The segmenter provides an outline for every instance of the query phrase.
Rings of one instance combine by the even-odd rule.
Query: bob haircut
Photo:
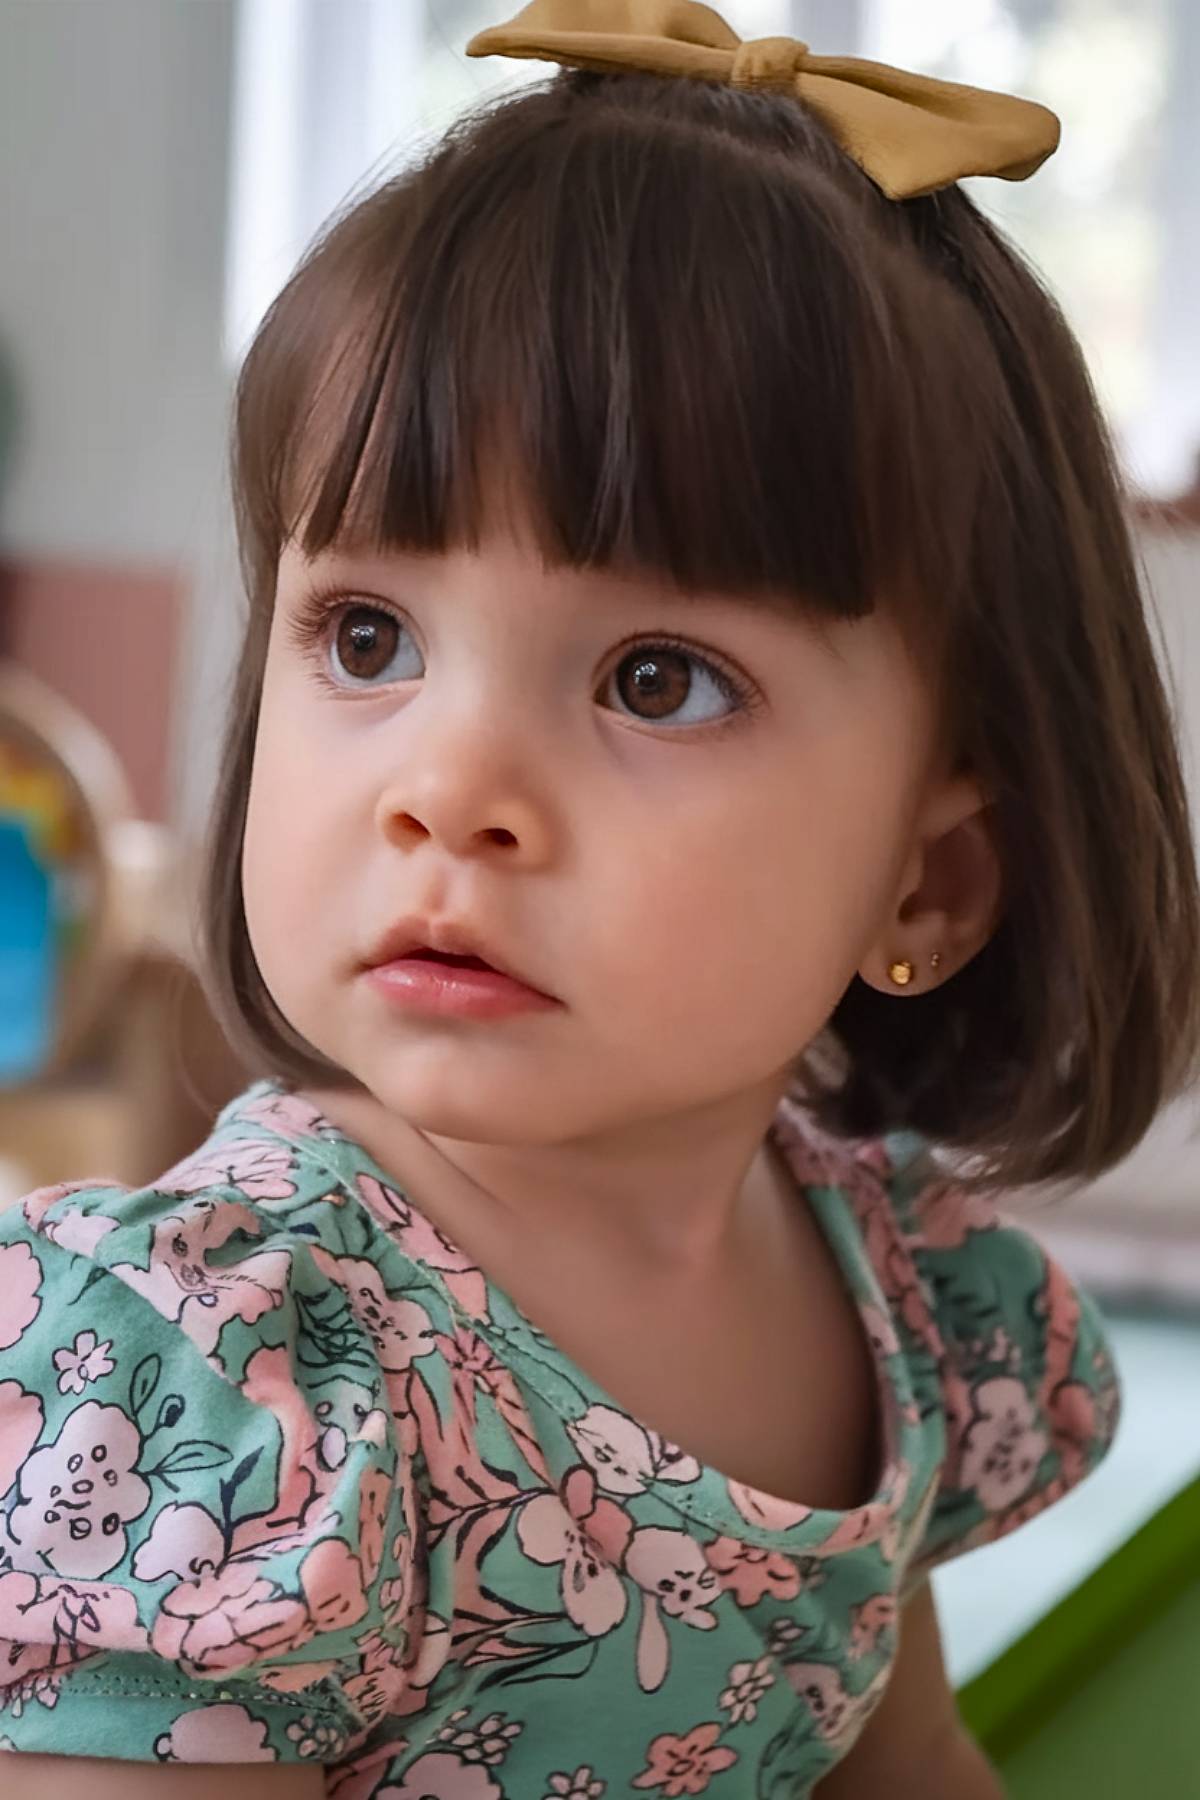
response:
[[[1004,918],[987,946],[944,986],[912,998],[880,994],[855,977],[815,1046],[798,1047],[794,1089],[824,1127],[853,1138],[905,1127],[956,1151],[986,1185],[1094,1176],[1129,1151],[1197,1066],[1199,906],[1183,776],[1139,588],[1113,453],[1074,337],[1034,274],[957,186],[901,204],[885,198],[798,99],[693,79],[568,71],[465,115],[425,158],[352,206],[311,249],[261,325],[239,378],[233,450],[234,495],[249,608],[208,848],[204,933],[210,995],[234,1045],[288,1084],[358,1085],[292,1030],[267,991],[249,945],[241,892],[241,849],[279,551],[292,538],[311,556],[335,542],[430,553],[478,544],[489,457],[518,479],[546,564],[646,571],[682,590],[718,589],[753,605],[783,593],[805,617],[854,618],[890,606],[933,680],[953,747],[993,801],[1005,880]]]

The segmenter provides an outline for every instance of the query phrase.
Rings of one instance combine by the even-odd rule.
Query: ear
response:
[[[998,924],[1002,898],[1002,873],[993,812],[980,784],[970,775],[956,775],[941,782],[928,798],[917,819],[913,846],[897,890],[894,908],[858,972],[868,985],[891,995],[927,992],[951,978],[985,946]],[[906,980],[898,979],[908,964],[913,972]]]

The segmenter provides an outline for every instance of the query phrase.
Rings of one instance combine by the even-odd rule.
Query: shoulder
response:
[[[0,1707],[15,1682],[91,1731],[103,1730],[102,1690],[135,1682],[163,1698],[157,1719],[170,1721],[199,1679],[219,1675],[252,1684],[252,1716],[267,1723],[280,1754],[289,1754],[292,1692],[343,1736],[352,1719],[329,1684],[334,1665],[357,1666],[359,1638],[379,1625],[382,1588],[396,1589],[411,1538],[409,1485],[375,1319],[413,1272],[406,1257],[388,1269],[386,1236],[323,1164],[300,1146],[225,1117],[196,1153],[145,1188],[74,1183],[35,1192],[0,1216],[0,1634],[18,1653],[0,1684]],[[39,1706],[21,1727],[21,1748],[42,1748]],[[67,1588],[74,1595],[70,1647],[60,1646]]]
[[[940,1490],[918,1559],[923,1567],[1006,1534],[1061,1499],[1093,1471],[1110,1449],[1119,1422],[1121,1391],[1104,1321],[1097,1305],[1026,1227],[995,1201],[946,1178],[919,1149],[892,1168],[888,1191],[917,1270],[938,1372],[947,1441]]]
[[[866,1142],[842,1143],[803,1127],[803,1157],[813,1158],[810,1176],[842,1191],[857,1227],[862,1254],[888,1308],[889,1321],[913,1371],[923,1414],[937,1426],[942,1443],[937,1491],[917,1562],[922,1567],[1005,1534],[1064,1496],[1096,1467],[1110,1448],[1120,1417],[1120,1388],[1100,1309],[1029,1231],[992,1199],[949,1178],[919,1135],[904,1133]]]
[[[433,1279],[387,1230],[306,1127],[301,1103],[255,1089],[220,1115],[210,1136],[198,1149],[143,1188],[75,1181],[35,1191],[0,1216],[0,1316],[16,1332],[19,1318],[53,1293],[56,1303],[104,1287],[90,1303],[127,1308],[133,1294],[182,1331],[200,1353],[229,1374],[252,1337],[269,1333],[272,1314],[302,1315],[302,1325],[330,1312],[330,1292],[364,1299],[370,1289],[381,1303],[387,1291],[416,1290],[436,1300]]]

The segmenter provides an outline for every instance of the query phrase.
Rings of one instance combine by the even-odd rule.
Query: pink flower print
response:
[[[334,1255],[315,1245],[311,1256],[324,1273],[346,1292],[355,1316],[367,1326],[385,1374],[406,1374],[415,1360],[433,1353],[437,1347],[431,1319],[423,1306],[406,1298],[395,1298],[389,1293],[375,1264],[364,1259]]]
[[[848,1656],[853,1661],[859,1661],[865,1656],[875,1652],[880,1642],[895,1632],[898,1613],[896,1597],[889,1593],[878,1593],[851,1607],[851,1630]]]
[[[512,1747],[512,1743],[524,1728],[522,1723],[509,1721],[500,1713],[491,1713],[474,1727],[464,1725],[469,1709],[464,1707],[453,1712],[445,1725],[437,1731],[437,1739],[456,1751],[467,1763],[482,1763],[489,1767],[497,1767]]]
[[[369,1724],[374,1724],[387,1713],[398,1711],[406,1651],[404,1627],[397,1630],[389,1625],[383,1629],[373,1628],[355,1640],[359,1658],[358,1672],[345,1678],[343,1688],[347,1699]],[[449,1646],[449,1633],[447,1628],[444,1632],[444,1644]]]
[[[358,1552],[362,1569],[362,1581],[368,1587],[374,1582],[381,1565],[388,1519],[393,1492],[393,1484],[387,1475],[376,1469],[369,1469],[362,1478],[359,1494],[358,1534]]]
[[[169,1732],[160,1735],[155,1743],[155,1754],[161,1762],[194,1763],[261,1763],[277,1761],[276,1753],[267,1740],[267,1726],[240,1704],[217,1704],[188,1711],[176,1719]]]
[[[151,1635],[154,1653],[181,1664],[187,1673],[199,1676],[242,1668],[266,1655],[284,1655],[310,1640],[315,1629],[301,1600],[280,1592],[277,1584],[262,1575],[260,1565],[252,1561],[233,1561],[173,1589],[163,1598]]]
[[[615,1502],[599,1494],[599,1485],[592,1471],[576,1466],[569,1471],[562,1485],[562,1500],[570,1516],[582,1526],[591,1542],[610,1563],[617,1567],[625,1555],[633,1532],[632,1522],[624,1509]]]
[[[643,1591],[654,1595],[666,1613],[700,1629],[712,1629],[717,1622],[709,1609],[720,1596],[720,1584],[700,1545],[683,1531],[652,1527],[635,1531],[626,1559],[627,1570]]]
[[[39,1292],[43,1276],[42,1266],[28,1244],[18,1242],[0,1246],[0,1344],[0,1349],[7,1349],[15,1344],[36,1318],[40,1310]]]
[[[767,1640],[769,1650],[773,1656],[781,1657],[805,1637],[811,1634],[811,1627],[800,1624],[794,1620],[784,1618],[775,1620],[770,1627]]]
[[[547,1487],[553,1482],[513,1371],[500,1362],[489,1343],[470,1327],[455,1320],[453,1332],[439,1334],[437,1344],[444,1361],[453,1373],[453,1410],[469,1426],[469,1435],[478,1436],[478,1400],[484,1395],[499,1416],[502,1425],[521,1452],[532,1474]]]
[[[590,1636],[599,1637],[614,1629],[624,1618],[629,1601],[625,1586],[613,1563],[619,1561],[633,1531],[631,1521],[613,1501],[596,1498],[596,1483],[587,1471],[574,1470],[564,1485],[562,1498],[552,1493],[537,1495],[523,1506],[517,1521],[517,1538],[529,1559],[543,1565],[562,1564],[562,1596],[567,1615]]]
[[[416,1584],[413,1579],[412,1541],[404,1530],[396,1534],[392,1541],[390,1557],[398,1572],[382,1583],[379,1589],[380,1606],[384,1616],[385,1625],[402,1619],[415,1601]]]
[[[410,1613],[412,1640],[405,1657],[408,1689],[417,1697],[421,1706],[425,1705],[425,1693],[449,1659],[452,1646],[452,1633],[450,1623],[432,1612],[418,1608]]]
[[[259,1236],[262,1224],[248,1208],[231,1202],[196,1199],[182,1212],[167,1216],[156,1225],[148,1270],[129,1263],[114,1263],[112,1271],[146,1299],[167,1319],[180,1324],[205,1355],[214,1353],[223,1325],[235,1318],[250,1324],[283,1303],[292,1261],[288,1251],[255,1251],[225,1263],[210,1263],[209,1258],[238,1233]]]
[[[66,1662],[76,1662],[101,1650],[147,1651],[149,1647],[147,1632],[140,1624],[133,1594],[106,1583],[68,1582],[11,1569],[0,1576],[0,1640],[8,1644],[0,1684],[5,1686]]]
[[[284,1664],[274,1667],[268,1665],[257,1668],[255,1672],[256,1679],[262,1686],[279,1693],[297,1693],[324,1683],[339,1666],[335,1658],[324,1661],[314,1661],[291,1665]]]
[[[402,1575],[383,1582],[380,1591],[380,1604],[385,1616],[389,1620],[397,1614],[404,1612],[406,1580]]]
[[[331,1760],[343,1750],[345,1742],[343,1734],[334,1726],[314,1719],[311,1715],[306,1714],[287,1726],[286,1736],[295,1744],[300,1757],[324,1762]]]
[[[118,1220],[99,1213],[70,1210],[59,1218],[46,1222],[43,1235],[60,1247],[90,1258],[103,1238],[118,1227]]]
[[[245,1399],[273,1414],[283,1439],[278,1466],[276,1510],[266,1530],[250,1523],[235,1530],[235,1548],[240,1551],[254,1549],[266,1539],[304,1521],[318,1494],[324,1492],[329,1479],[319,1470],[316,1427],[305,1396],[296,1384],[289,1350],[284,1346],[262,1346],[249,1357],[240,1385]]]
[[[716,1571],[721,1587],[733,1593],[739,1607],[750,1607],[768,1595],[779,1600],[792,1600],[801,1590],[801,1575],[795,1558],[723,1535],[708,1544],[705,1552],[710,1566]]]
[[[975,1489],[982,1506],[989,1512],[1000,1511],[1023,1497],[1034,1481],[1048,1442],[1046,1433],[1037,1425],[1032,1400],[1023,1383],[1013,1377],[999,1377],[982,1383],[973,1393],[975,1419],[967,1431],[962,1450],[960,1486]]]
[[[33,1452],[19,1473],[19,1498],[10,1521],[10,1533],[29,1555],[35,1555],[59,1574],[94,1579],[115,1567],[126,1554],[126,1523],[140,1517],[151,1500],[149,1484],[134,1471],[143,1446],[139,1429],[121,1408],[89,1401],[71,1411],[56,1441]]]
[[[845,1513],[816,1549],[821,1556],[831,1556],[878,1541],[886,1561],[894,1555],[897,1542],[895,1500],[881,1500],[855,1508]]]
[[[171,1572],[184,1582],[213,1570],[223,1561],[226,1549],[222,1531],[211,1513],[199,1504],[173,1502],[164,1506],[156,1515],[151,1530],[134,1555],[132,1570],[137,1580],[155,1582]]]
[[[837,1670],[827,1665],[809,1662],[796,1662],[785,1665],[785,1674],[788,1682],[798,1696],[807,1703],[816,1733],[823,1740],[834,1741],[844,1732],[851,1720],[850,1700]]]
[[[1045,1342],[1044,1364],[1037,1399],[1043,1408],[1050,1412],[1055,1391],[1070,1380],[1079,1334],[1081,1315],[1080,1296],[1061,1266],[1052,1259],[1045,1257],[1043,1285],[1035,1304],[1035,1315],[1044,1322]],[[1083,1469],[1079,1455],[1082,1445],[1055,1429],[1057,1445],[1064,1458],[1065,1471],[1075,1480],[1081,1477]]]
[[[381,1448],[388,1440],[391,1416],[381,1408],[370,1405],[375,1396],[372,1389],[342,1377],[335,1377],[331,1382],[322,1384],[322,1396],[311,1409],[319,1431],[318,1445],[322,1466],[328,1470],[340,1470],[345,1463],[351,1443],[366,1442]]]
[[[962,1342],[960,1355],[962,1366],[979,1367],[986,1365],[1000,1366],[1011,1374],[1019,1374],[1023,1361],[1022,1349],[1002,1326],[996,1325],[986,1335],[967,1339]]]
[[[786,1100],[781,1103],[771,1124],[770,1135],[784,1154],[792,1175],[800,1185],[824,1187],[837,1185],[846,1172],[846,1145],[840,1139],[837,1144],[812,1123],[798,1105]]]
[[[59,1183],[40,1188],[25,1196],[20,1205],[21,1212],[28,1224],[37,1232],[43,1231],[46,1213],[63,1199],[76,1193],[107,1187],[119,1188],[119,1184],[111,1181],[95,1181],[84,1179]]]
[[[775,1680],[769,1656],[763,1656],[754,1661],[738,1661],[729,1669],[728,1685],[719,1698],[720,1707],[729,1713],[731,1723],[752,1722],[756,1717],[759,1704]]]
[[[607,1782],[594,1776],[590,1765],[583,1765],[572,1774],[561,1772],[552,1773],[548,1778],[550,1792],[544,1796],[544,1800],[601,1800],[607,1789]]]
[[[797,1662],[785,1666],[784,1672],[789,1684],[808,1707],[817,1737],[824,1742],[836,1745],[842,1753],[854,1742],[867,1718],[879,1703],[887,1686],[892,1672],[890,1665],[883,1667],[863,1691],[852,1694],[845,1688],[840,1672],[826,1664],[811,1662]]]
[[[89,1330],[77,1335],[72,1348],[63,1347],[55,1351],[52,1358],[55,1368],[59,1370],[58,1387],[61,1393],[81,1393],[86,1385],[113,1371],[116,1365],[107,1353],[112,1349],[112,1339],[98,1344],[95,1331]]]
[[[378,1791],[377,1800],[504,1800],[503,1789],[492,1779],[484,1765],[463,1763],[457,1756],[442,1752],[431,1752],[421,1756],[408,1767],[400,1784],[389,1784]]]
[[[308,1101],[296,1094],[284,1093],[271,1093],[247,1102],[239,1107],[238,1116],[240,1121],[261,1125],[286,1137],[309,1137],[328,1136],[333,1129],[330,1122]]]
[[[767,1495],[742,1483],[731,1480],[727,1484],[729,1495],[739,1514],[749,1523],[767,1530],[787,1530],[804,1522],[814,1510],[808,1506]]]
[[[300,1570],[300,1581],[311,1617],[318,1629],[329,1631],[359,1623],[368,1612],[368,1603],[364,1589],[361,1565],[347,1544],[340,1539],[328,1538],[315,1545],[304,1558]]]
[[[895,1176],[895,1165],[885,1142],[878,1137],[859,1144],[855,1149],[853,1160],[855,1166],[870,1170],[882,1183],[888,1182]]]
[[[35,1702],[50,1710],[56,1705],[65,1671],[51,1674],[36,1675],[20,1682],[13,1687],[0,1690],[3,1706],[16,1720],[21,1717],[26,1707]]]
[[[647,1750],[647,1768],[631,1782],[634,1788],[658,1788],[670,1800],[680,1796],[701,1794],[707,1789],[714,1775],[732,1766],[738,1759],[736,1752],[716,1744],[721,1731],[718,1723],[709,1722],[695,1727],[684,1736],[663,1734],[654,1739]]]
[[[599,1484],[608,1492],[631,1496],[645,1491],[652,1476],[652,1464],[649,1439],[644,1430],[625,1415],[609,1407],[593,1405],[577,1420],[567,1424],[568,1434],[579,1455],[594,1473]]]
[[[635,1533],[626,1558],[626,1568],[642,1592],[642,1611],[635,1656],[638,1681],[644,1692],[655,1692],[665,1679],[669,1663],[669,1642],[661,1614],[665,1612],[698,1629],[711,1629],[717,1624],[709,1608],[721,1593],[716,1573],[709,1567],[701,1546],[681,1531],[646,1527]]]
[[[369,1175],[359,1174],[357,1186],[369,1210],[385,1224],[406,1255],[419,1265],[435,1270],[444,1276],[446,1286],[459,1306],[472,1318],[486,1319],[488,1315],[487,1282],[482,1272],[465,1253],[453,1246],[435,1225],[414,1209],[407,1197]]]
[[[41,1398],[12,1380],[0,1381],[0,1468],[6,1472],[6,1484],[26,1461],[42,1432],[44,1417]]]
[[[297,1190],[293,1179],[294,1154],[289,1146],[268,1141],[240,1140],[225,1144],[214,1143],[187,1157],[158,1179],[157,1188],[166,1193],[191,1194],[215,1187],[237,1187],[250,1200],[280,1200],[292,1197]]]
[[[864,1170],[859,1169],[859,1184],[846,1187],[862,1237],[864,1253],[877,1278],[893,1320],[900,1319],[940,1362],[945,1352],[930,1313],[930,1307],[912,1251],[886,1193]]]
[[[657,1435],[650,1433],[625,1414],[605,1405],[593,1405],[578,1419],[568,1424],[567,1431],[580,1457],[594,1472],[599,1485],[605,1492],[629,1496],[643,1492],[653,1479],[682,1483],[698,1480],[699,1464]]]
[[[920,1225],[920,1241],[926,1248],[944,1250],[956,1249],[963,1246],[972,1232],[991,1230],[997,1227],[998,1217],[992,1204],[982,1196],[948,1182],[928,1186],[920,1195],[917,1208]]]

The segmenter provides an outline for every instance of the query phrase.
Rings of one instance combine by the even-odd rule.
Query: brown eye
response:
[[[634,717],[648,721],[669,721],[680,726],[714,722],[746,707],[746,699],[736,683],[718,667],[688,647],[665,642],[640,645],[626,655],[614,669],[609,681],[619,700],[619,711],[627,708]]]
[[[374,682],[390,670],[392,679],[403,679],[403,674],[391,668],[407,633],[399,621],[390,614],[378,609],[359,606],[347,610],[338,622],[333,649],[334,658],[339,672],[354,681]]]
[[[618,688],[624,701],[636,709],[642,709],[642,716],[657,718],[670,716],[686,699],[692,685],[686,666],[687,660],[677,652],[658,649],[638,651],[623,660],[617,671]]]

